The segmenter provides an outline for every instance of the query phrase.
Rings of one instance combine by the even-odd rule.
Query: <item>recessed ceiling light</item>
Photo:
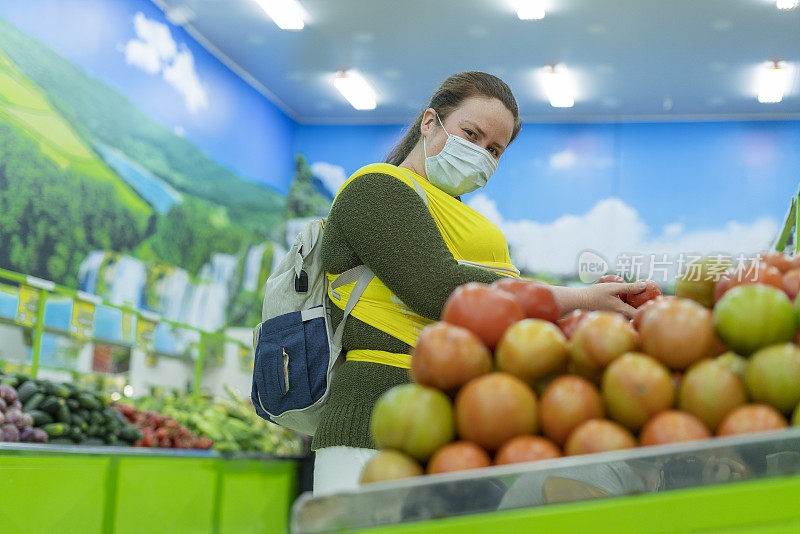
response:
[[[515,8],[517,15],[520,20],[540,20],[544,18],[546,14],[542,0],[514,0]]]
[[[356,110],[371,110],[376,108],[375,92],[366,80],[356,71],[351,69],[338,72],[334,80],[334,86],[350,103]]]
[[[762,103],[777,103],[781,102],[790,80],[789,69],[785,62],[779,60],[775,60],[764,66],[760,73],[759,84],[758,101]]]
[[[568,108],[574,106],[574,100],[572,84],[569,74],[565,66],[561,64],[556,64],[543,68],[540,72],[540,78],[546,94],[551,106]]]
[[[798,0],[776,0],[776,8],[783,10],[790,10],[796,8],[799,4]]]
[[[280,29],[287,30],[298,31],[303,29],[306,16],[305,10],[297,0],[254,0],[273,20]]]

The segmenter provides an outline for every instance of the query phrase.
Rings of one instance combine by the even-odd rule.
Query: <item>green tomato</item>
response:
[[[780,411],[788,414],[800,401],[800,348],[792,343],[782,343],[763,348],[751,357],[746,374],[746,385],[751,398],[755,401],[768,403]]]
[[[421,461],[426,461],[438,448],[454,439],[454,421],[452,404],[448,396],[436,389],[412,383],[394,387],[382,395],[374,406],[370,425],[373,438],[378,447],[397,449]]]
[[[714,322],[717,333],[726,346],[739,354],[748,355],[763,347],[780,342],[788,342],[793,339],[796,328],[795,310],[785,293],[773,287],[760,284],[738,286],[726,292],[714,308]]]

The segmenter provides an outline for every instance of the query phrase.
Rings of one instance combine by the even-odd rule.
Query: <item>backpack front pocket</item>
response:
[[[325,388],[328,354],[327,336],[323,317],[304,321],[300,311],[279,316],[262,323],[256,340],[254,370],[251,398],[256,410],[260,416],[269,419],[290,410],[306,408],[321,396]]]

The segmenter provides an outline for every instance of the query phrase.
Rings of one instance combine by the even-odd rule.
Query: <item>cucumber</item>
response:
[[[79,410],[81,406],[77,400],[70,398],[66,398],[65,401],[67,406],[70,410],[71,411],[75,411]]]
[[[79,427],[83,432],[88,428],[88,423],[84,419],[77,415],[72,414],[70,418],[70,424]]]
[[[55,417],[63,405],[65,408],[65,403],[64,399],[50,395],[44,400],[40,406],[41,410],[51,414]]]
[[[43,426],[42,429],[51,437],[60,437],[65,435],[69,430],[69,426],[62,423],[51,423]]]
[[[32,410],[28,411],[27,408],[25,411],[33,418],[34,426],[39,427],[43,426],[47,424],[53,423],[53,418],[48,414],[42,411],[38,410]]]
[[[92,411],[89,416],[87,420],[88,420],[99,426],[99,425],[103,425],[105,420],[101,412],[96,411]]]
[[[63,401],[63,399],[59,399],[62,401],[56,414],[56,419],[61,422],[69,424],[71,421],[71,415],[69,409]]]
[[[48,392],[52,395],[54,395],[58,397],[65,398],[69,397],[71,391],[67,387],[62,384],[58,384],[51,381],[48,385]]]
[[[75,426],[70,427],[69,437],[73,439],[77,443],[82,442],[85,438],[84,434],[79,427]]]
[[[87,436],[98,436],[100,427],[94,423],[89,425],[88,426],[85,432]]]
[[[109,435],[104,437],[104,440],[106,444],[111,445],[115,445],[119,442],[117,436],[113,435]]]
[[[82,393],[77,396],[78,401],[82,407],[87,409],[94,410],[100,409],[103,405],[93,395],[86,393]]]
[[[121,432],[119,437],[126,442],[133,443],[141,439],[142,439],[143,435],[136,426],[129,425]]]
[[[29,380],[20,386],[17,391],[19,400],[23,405],[31,398],[39,392],[39,388],[34,382]]]
[[[41,405],[46,398],[45,393],[37,392],[27,400],[24,404],[23,410],[26,412],[31,412],[39,409]]]

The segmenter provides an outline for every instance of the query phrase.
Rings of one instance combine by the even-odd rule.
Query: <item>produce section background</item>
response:
[[[333,195],[349,173],[367,163],[382,160],[404,125],[299,125],[233,73],[147,0],[59,2],[48,0],[0,4],[0,240],[0,267],[40,276],[212,331],[231,325],[252,326],[259,318],[261,285],[297,228],[297,219],[325,213]],[[497,223],[508,237],[514,260],[525,272],[549,274],[564,281],[574,279],[578,252],[591,247],[612,262],[619,253],[670,254],[697,252],[753,253],[768,247],[800,177],[800,121],[762,122],[582,124],[526,124],[487,188],[464,198],[470,205]],[[67,311],[54,306],[48,321],[66,320]],[[98,315],[98,334],[107,328]]]

